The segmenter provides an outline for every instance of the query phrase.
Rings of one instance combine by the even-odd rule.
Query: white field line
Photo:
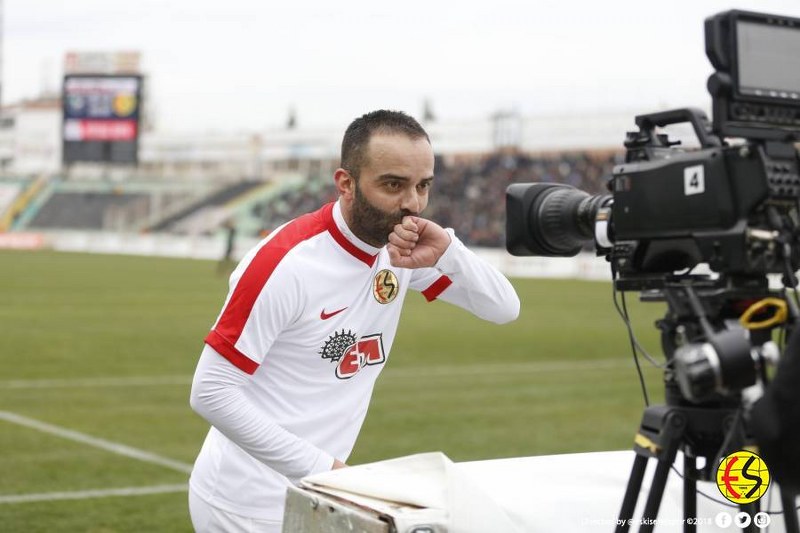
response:
[[[622,358],[578,361],[506,363],[467,364],[419,366],[398,369],[388,368],[387,372],[390,377],[395,378],[453,377],[483,375],[502,375],[507,374],[561,372],[623,368],[631,365],[630,358],[622,356]],[[183,385],[191,385],[192,376],[167,375],[165,376],[119,377],[91,378],[14,380],[0,381],[0,390],[27,389],[78,388],[168,386]]]
[[[163,376],[118,377],[83,378],[69,379],[41,379],[0,381],[0,389],[36,389],[69,388],[116,387],[124,387],[129,386],[133,387],[167,385],[190,385],[193,377],[185,375],[165,375]]]
[[[387,378],[407,378],[422,379],[426,377],[461,377],[494,375],[501,376],[533,373],[568,372],[623,368],[631,365],[630,358],[622,357],[618,359],[611,359],[576,361],[543,362],[501,363],[449,365],[416,366],[412,368],[386,369]]]
[[[91,436],[77,431],[43,422],[7,411],[0,411],[0,420],[19,425],[70,440],[105,450],[116,454],[165,467],[183,473],[191,473],[192,465],[171,459],[149,452],[111,441]]]
[[[78,500],[107,497],[124,497],[144,495],[160,494],[184,492],[188,491],[188,484],[179,484],[177,485],[160,485],[144,487],[133,487],[110,489],[102,489],[66,492],[37,493],[17,495],[0,495],[0,505],[5,504],[10,504],[53,501],[64,500]]]

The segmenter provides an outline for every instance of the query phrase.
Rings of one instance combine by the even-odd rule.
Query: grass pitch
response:
[[[65,436],[70,430],[104,442],[121,444],[187,465],[192,463],[208,427],[188,406],[190,380],[204,337],[220,309],[227,291],[227,280],[216,275],[216,263],[203,261],[96,255],[4,251],[0,253],[0,369],[0,411],[57,427],[55,434],[0,419],[0,530],[7,532],[54,532],[191,531],[185,493],[168,490],[185,483],[189,476],[177,469],[130,458]],[[355,464],[439,449],[455,461],[630,448],[644,405],[624,329],[612,305],[610,283],[551,280],[513,280],[523,305],[517,322],[502,327],[486,323],[457,308],[410,294],[389,362],[379,381],[367,419],[349,463]],[[635,328],[643,344],[661,360],[654,322],[664,311],[660,304],[641,304],[628,297]],[[660,370],[645,368],[652,402],[662,400]],[[148,489],[157,493],[121,496],[109,494],[112,489]],[[64,500],[82,491],[100,491],[98,496]],[[42,501],[17,501],[33,495],[41,495]]]

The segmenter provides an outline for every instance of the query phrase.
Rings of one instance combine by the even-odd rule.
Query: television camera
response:
[[[636,116],[637,131],[627,133],[624,162],[614,167],[606,195],[590,195],[566,185],[550,183],[519,183],[507,187],[506,249],[515,256],[573,256],[589,243],[610,262],[615,291],[639,291],[644,301],[666,301],[667,313],[658,323],[666,360],[664,377],[666,405],[646,407],[634,448],[637,454],[619,517],[627,523],[632,516],[648,457],[659,461],[643,516],[655,520],[670,466],[680,448],[684,456],[684,516],[696,517],[696,480],[712,480],[721,457],[741,447],[749,440],[742,413],[747,408],[744,390],[768,383],[768,368],[781,354],[775,340],[776,327],[785,330],[799,317],[795,273],[800,265],[800,177],[796,144],[800,137],[800,19],[736,10],[713,15],[705,21],[705,51],[715,70],[706,83],[712,98],[713,123],[698,109],[684,108]],[[688,122],[699,143],[699,149],[686,150],[659,129]],[[783,494],[787,531],[798,531],[793,497]],[[769,275],[782,275],[783,288],[771,288]],[[700,264],[707,264],[710,274],[692,273]],[[697,468],[698,457],[706,458],[705,466]],[[646,519],[640,531],[652,531]],[[754,513],[753,504],[742,508]],[[685,531],[694,530],[687,520]]]

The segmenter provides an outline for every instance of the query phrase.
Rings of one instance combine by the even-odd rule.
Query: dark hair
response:
[[[366,114],[356,119],[348,127],[343,138],[341,152],[341,167],[348,171],[354,178],[358,178],[360,170],[366,161],[368,143],[372,135],[376,133],[398,133],[407,135],[411,139],[424,138],[430,142],[429,136],[420,124],[412,117],[400,111],[378,110]]]

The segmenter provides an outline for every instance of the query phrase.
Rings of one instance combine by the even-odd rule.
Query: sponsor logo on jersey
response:
[[[376,300],[382,304],[387,304],[392,302],[396,297],[399,292],[399,284],[396,276],[391,270],[383,269],[375,276],[373,284],[373,294]]]
[[[382,342],[382,334],[373,334],[358,338],[352,331],[344,329],[340,332],[336,332],[328,338],[320,351],[321,358],[337,363],[335,374],[338,379],[349,379],[360,371],[365,366],[385,363],[386,357]]]
[[[347,307],[346,307],[339,309],[326,314],[325,309],[322,310],[320,314],[320,319],[323,320],[327,320],[340,313],[347,309]]]

